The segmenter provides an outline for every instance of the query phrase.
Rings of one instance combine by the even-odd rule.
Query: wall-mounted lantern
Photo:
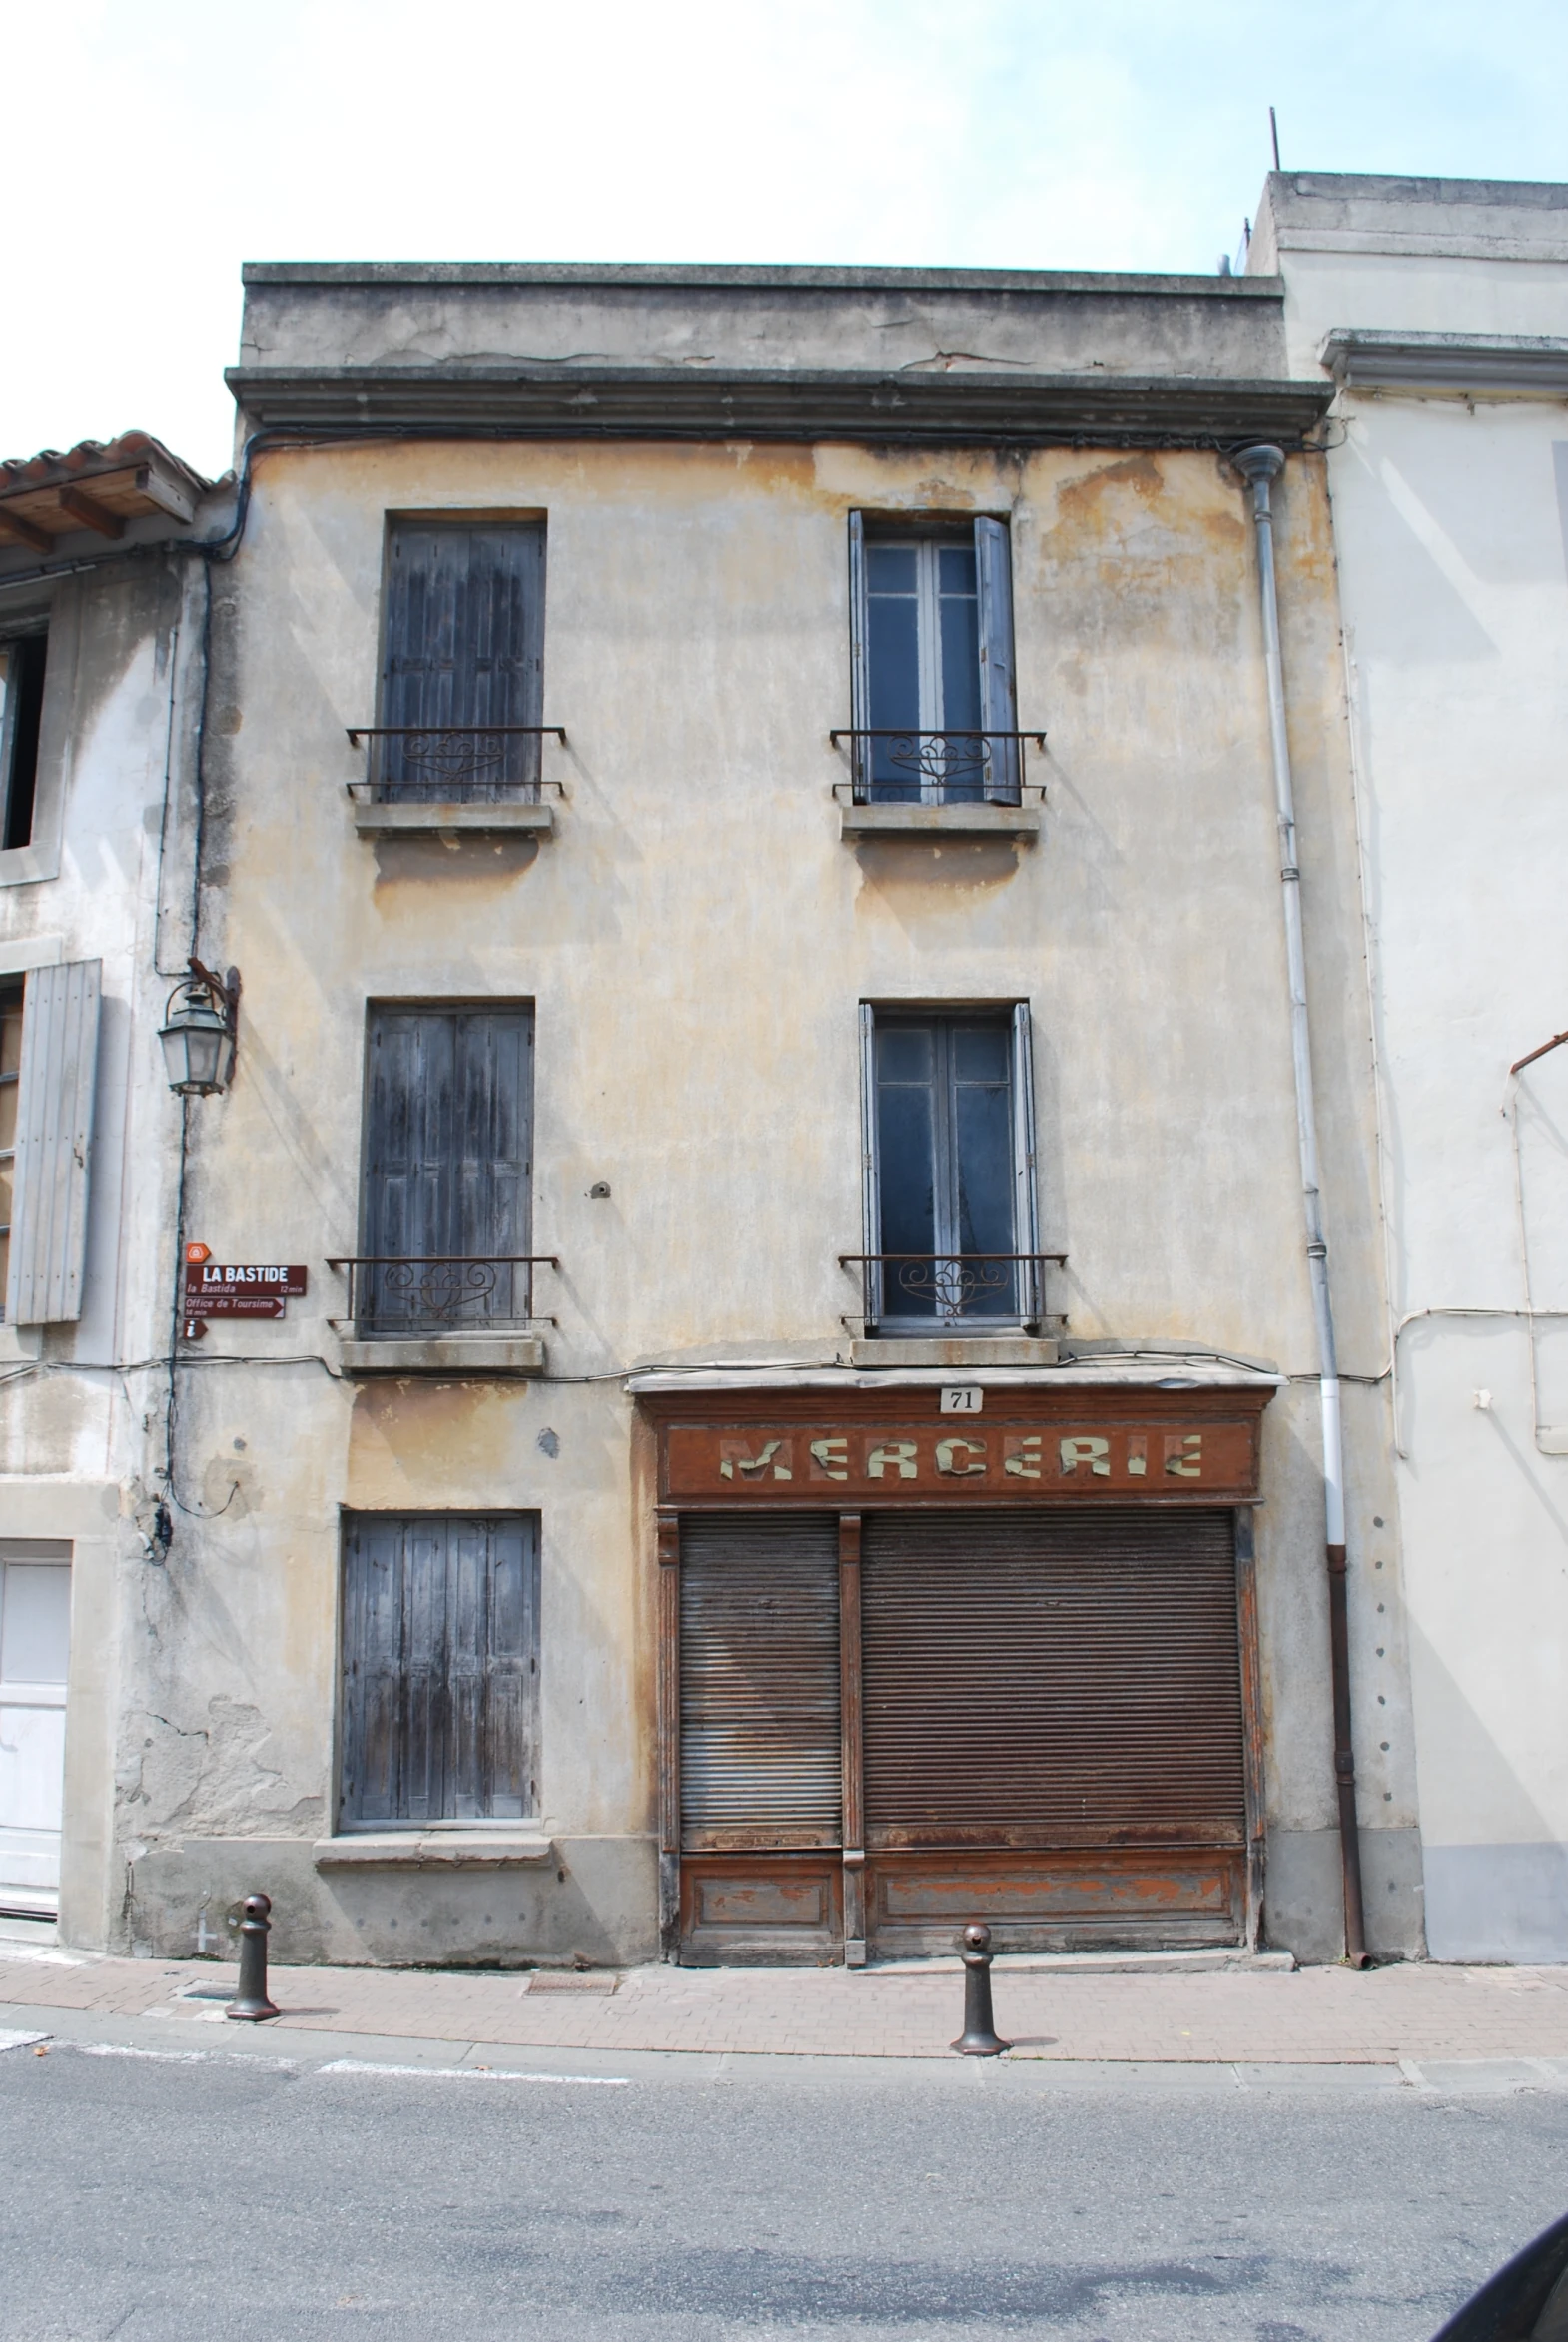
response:
[[[223,1092],[232,1077],[236,1048],[240,986],[239,970],[231,967],[225,982],[192,956],[189,975],[171,992],[160,1034],[170,1086],[178,1096],[206,1096]]]

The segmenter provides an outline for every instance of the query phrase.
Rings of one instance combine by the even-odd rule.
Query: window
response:
[[[15,1178],[15,1162],[23,1008],[23,986],[19,983],[0,987],[0,1318],[3,1318],[8,1275]]]
[[[1016,731],[1010,547],[1007,526],[987,517],[969,524],[902,527],[857,513],[851,516],[852,653],[857,795],[870,802],[1018,802],[1021,776]]]
[[[370,1017],[363,1259],[352,1312],[363,1334],[425,1336],[525,1323],[532,1311],[529,1267],[533,1025],[531,1006],[466,1005],[434,1007],[378,1006]]]
[[[1037,1322],[1042,1313],[1035,1190],[1029,1011],[1022,1003],[1006,1013],[862,1010],[865,1101],[867,1331],[911,1332],[1009,1327]]]
[[[539,734],[507,730],[541,721],[544,555],[543,525],[411,521],[393,521],[389,542],[380,726],[392,735],[378,740],[380,795],[417,802],[538,796]]]
[[[0,849],[26,847],[32,839],[48,636],[40,631],[0,643]]]
[[[345,1516],[344,1561],[341,1827],[526,1820],[538,1814],[539,1545],[537,1515],[399,1515],[361,1514]]]

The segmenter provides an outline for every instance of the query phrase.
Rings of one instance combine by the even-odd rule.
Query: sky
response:
[[[237,354],[243,260],[372,259],[689,261],[1212,271],[1237,245],[1269,164],[1268,105],[1276,107],[1284,168],[1568,180],[1568,9],[1561,0],[275,0],[264,10],[219,0],[56,0],[19,42],[2,140],[11,208],[0,332],[0,453],[14,457],[145,427],[210,476],[232,459],[233,408],[221,373]]]

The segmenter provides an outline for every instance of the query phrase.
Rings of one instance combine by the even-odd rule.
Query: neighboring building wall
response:
[[[31,553],[0,560],[0,632],[48,616],[49,646],[32,843],[0,854],[0,977],[33,971],[30,1016],[42,973],[72,962],[101,963],[101,1001],[86,1177],[86,1246],[79,1315],[0,1326],[0,1552],[56,1548],[72,1565],[60,1923],[67,1941],[102,1947],[120,1922],[121,1880],[113,1776],[126,1736],[120,1686],[134,1676],[143,1594],[160,1554],[156,1518],[167,1390],[179,1113],[164,1079],[157,1033],[165,996],[191,942],[189,763],[202,586],[190,560],[154,549],[158,520],[133,529],[126,549],[95,560],[93,534],[80,531],[61,548],[84,567],[31,582],[24,573],[44,566]]]
[[[1568,187],[1287,175],[1270,179],[1251,264],[1283,273],[1292,371],[1316,374],[1323,347],[1341,382],[1329,461],[1355,743],[1377,1037],[1389,1265],[1399,1487],[1429,1948],[1440,1959],[1568,1959],[1568,1254],[1564,1245],[1568,1062],[1557,1052],[1510,1080],[1509,1067],[1568,1024],[1561,878],[1568,849],[1561,770],[1568,719],[1568,344],[1561,340],[1568,278]]]
[[[651,1447],[622,1384],[632,1366],[847,1359],[857,1291],[836,1256],[861,1250],[858,1013],[861,1000],[1032,1003],[1045,1244],[1066,1251],[1069,1342],[1116,1351],[1193,1348],[1277,1360],[1290,1379],[1267,1411],[1259,1536],[1272,1940],[1319,1959],[1340,1950],[1315,1362],[1303,1253],[1276,844],[1251,533],[1239,484],[1212,451],[539,439],[466,444],[428,439],[259,453],[248,534],[215,611],[203,932],[246,981],[239,1068],[231,1095],[194,1108],[184,1228],[221,1258],[309,1262],[312,1289],[279,1326],[216,1322],[181,1385],[178,1474],[189,1504],[126,1652],[118,1835],[131,1883],[123,1941],[161,1953],[191,1951],[204,1915],[265,1884],[285,1955],[350,1959],[634,1959],[655,1950]],[[1347,1402],[1353,1626],[1369,1919],[1376,1949],[1419,1949],[1419,1858],[1394,1554],[1383,1282],[1357,861],[1324,464],[1296,457],[1278,493],[1281,575],[1324,1153]],[[481,1870],[317,1855],[335,1829],[341,1512],[536,1510],[542,1520],[542,1858]],[[560,1256],[537,1304],[557,1317],[540,1382],[344,1377],[330,1257],[357,1250],[367,1002],[446,998],[532,1002],[537,1036],[532,1249]],[[1037,843],[841,841],[829,727],[849,721],[847,521],[851,509],[1007,514],[1012,527],[1021,722],[1050,728],[1046,825]],[[365,769],[344,728],[374,720],[388,513],[542,513],[548,530],[543,714],[570,738],[544,755],[563,792],[549,839],[358,837],[348,790]],[[433,270],[429,283],[356,304],[352,274],[263,315],[269,370],[298,384],[345,358],[379,358],[414,304],[421,357],[541,346],[493,294],[481,315]],[[1154,377],[1167,362],[1145,315],[1098,284],[1089,341]],[[1215,335],[1244,320],[1231,371],[1266,374],[1257,316],[1214,301]],[[660,294],[662,339],[709,349],[711,317],[680,318],[678,291]],[[615,350],[586,291],[569,306],[567,347]],[[861,292],[822,331],[864,366]],[[657,272],[630,279],[637,352]]]

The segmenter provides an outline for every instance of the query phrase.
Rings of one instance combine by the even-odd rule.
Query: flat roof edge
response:
[[[1279,278],[1161,273],[682,264],[500,262],[247,262],[240,271],[244,286],[392,287],[484,286],[718,290],[1086,293],[1253,301],[1283,299]]]

